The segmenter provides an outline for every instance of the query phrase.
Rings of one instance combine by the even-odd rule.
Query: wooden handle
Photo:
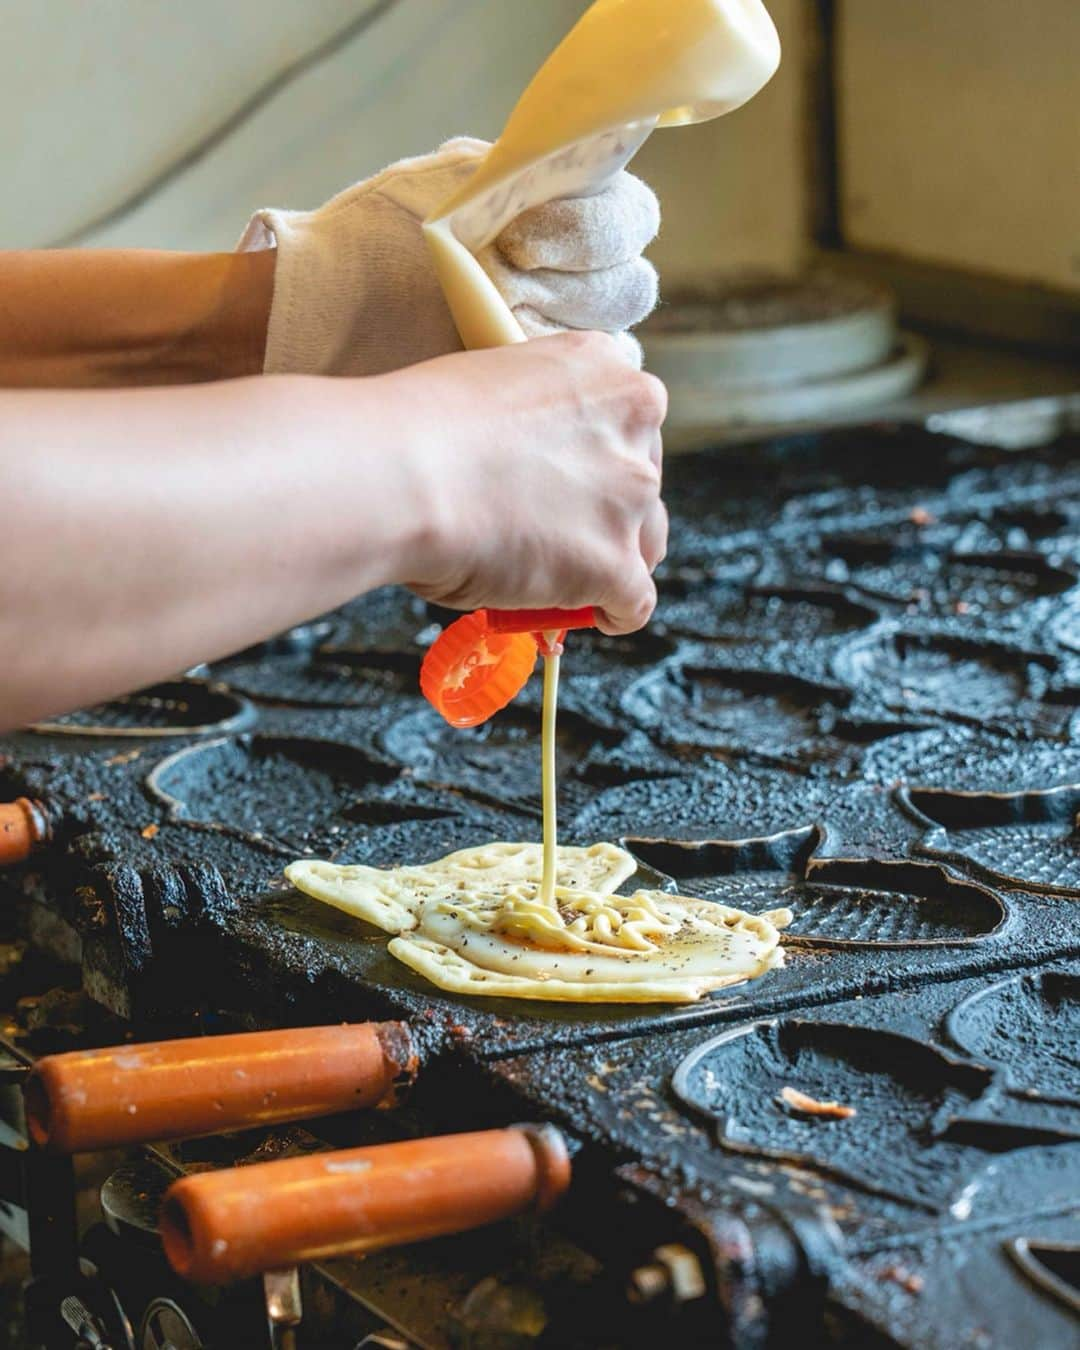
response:
[[[19,798],[12,802],[0,803],[0,867],[20,863],[28,857],[36,845],[48,839],[50,832],[48,818],[41,803],[25,798]]]
[[[168,1189],[161,1212],[161,1231],[166,1255],[178,1274],[199,1284],[221,1284],[310,1260],[366,1251],[472,1229],[532,1209],[546,1210],[566,1190],[571,1175],[564,1137],[551,1126],[517,1126],[511,1128],[324,1153],[187,1176]]]
[[[25,1086],[26,1118],[31,1135],[37,1145],[59,1153],[90,1151],[298,1120],[387,1103],[400,1083],[415,1075],[416,1060],[409,1032],[401,1023],[314,1027],[130,1045],[48,1056],[36,1064]]]

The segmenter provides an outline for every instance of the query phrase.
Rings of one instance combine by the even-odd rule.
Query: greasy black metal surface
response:
[[[1031,1270],[1036,1259],[1068,1277],[1069,1200],[1080,1188],[1075,994],[1080,950],[1080,445],[1075,438],[1016,454],[904,426],[859,429],[672,461],[666,474],[673,533],[654,624],[628,639],[573,633],[563,665],[560,802],[564,841],[622,840],[642,862],[644,879],[757,911],[791,906],[786,968],[688,1007],[621,1007],[468,999],[443,995],[387,956],[385,936],[289,889],[281,866],[300,854],[381,865],[418,861],[494,838],[539,837],[539,679],[502,716],[473,733],[451,732],[418,696],[416,670],[446,614],[401,591],[382,591],[160,691],[64,720],[62,728],[0,738],[0,795],[42,798],[56,824],[53,846],[4,880],[27,901],[27,932],[77,954],[90,995],[141,1027],[293,1024],[395,1014],[410,1020],[428,1063],[416,1101],[426,1130],[554,1117],[590,1146],[578,1157],[576,1188],[598,1187],[590,1249],[606,1262],[622,1261],[638,1229],[698,1244],[731,1346],[787,1345],[827,1297],[837,1342],[856,1345],[868,1325],[883,1343],[917,1348],[1071,1346],[1073,1309]],[[798,1117],[775,1102],[782,1085],[857,1107],[849,1121]],[[672,1074],[693,1053],[713,1076],[686,1107],[672,1090]],[[613,1183],[637,1197],[625,1213],[607,1194]],[[715,1318],[690,1319],[711,1344]]]
[[[457,796],[425,792],[386,763],[353,746],[296,737],[256,736],[211,741],[182,749],[159,763],[145,782],[149,793],[167,807],[170,819],[224,832],[291,858],[300,855],[332,856],[356,834],[356,829],[453,816]]]
[[[1013,1086],[1031,1097],[1068,1102],[1080,1101],[1080,976],[1066,972],[1049,970],[1010,976],[975,991],[952,1010],[945,1025],[950,1039],[965,1053],[1002,1069]]]
[[[1080,1242],[1037,1241],[1025,1236],[1013,1239],[1005,1244],[1006,1251],[1031,1282],[1057,1299],[1073,1312],[1080,1313]]]

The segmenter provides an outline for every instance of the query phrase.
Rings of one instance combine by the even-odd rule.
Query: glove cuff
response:
[[[263,366],[264,373],[326,374],[341,368],[341,359],[347,349],[356,311],[355,299],[362,278],[351,275],[353,250],[337,248],[333,239],[327,240],[317,214],[268,208],[255,212],[238,243],[238,251],[258,251],[276,247],[274,281]],[[322,300],[318,322],[312,322],[311,304],[314,296]]]
[[[428,257],[418,223],[459,185],[488,147],[481,141],[460,137],[446,143],[436,154],[400,161],[370,179],[346,189],[313,212],[264,208],[253,215],[237,244],[238,251],[259,251],[276,246],[275,278],[263,367],[264,373],[375,374],[456,349],[460,345]]]

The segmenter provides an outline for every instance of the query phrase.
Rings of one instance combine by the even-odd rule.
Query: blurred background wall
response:
[[[0,247],[66,243],[223,249],[231,247],[253,206],[312,206],[398,156],[424,151],[459,131],[493,137],[529,74],[585,7],[583,0],[99,0],[0,0]],[[691,284],[736,264],[797,267],[817,243],[824,220],[847,246],[1080,293],[1080,102],[1075,71],[1080,49],[1080,2],[1073,0],[767,0],[786,44],[783,72],[753,105],[718,123],[653,139],[638,162],[664,198],[666,228],[654,254],[670,287]],[[819,76],[827,57],[835,76],[836,193],[823,205]],[[828,52],[819,38],[823,15],[834,31]]]
[[[852,244],[1080,291],[1080,0],[843,0],[837,29],[842,208],[846,239]]]

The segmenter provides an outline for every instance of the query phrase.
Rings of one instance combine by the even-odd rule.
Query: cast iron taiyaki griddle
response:
[[[255,700],[271,704],[334,708],[386,707],[395,694],[415,693],[420,662],[426,645],[439,628],[438,611],[400,588],[383,588],[323,618],[289,631],[280,639],[261,644],[213,667],[214,677],[228,687]]]
[[[950,1040],[968,1055],[1002,1068],[1015,1089],[1033,1097],[1072,1103],[1080,1102],[1080,970],[1049,970],[1009,976],[971,993],[951,1011],[945,1024]]]
[[[962,1238],[948,1221],[923,1235],[881,1244],[880,1249],[861,1251],[833,1281],[833,1299],[863,1314],[883,1345],[899,1345],[912,1350],[955,1350],[959,1347],[1036,1347],[1048,1350],[1072,1350],[1077,1342],[1077,1320],[1080,1308],[1075,1281],[1076,1213],[1029,1218],[1021,1235],[1005,1220],[988,1226],[974,1225]],[[1029,1167],[1025,1185],[1021,1178],[1010,1192],[1015,1202],[1030,1188],[1035,1168]],[[1060,1184],[1069,1178],[1048,1178]]]
[[[738,1023],[717,1036],[700,1027],[676,1028],[663,1037],[619,1038],[576,1048],[560,1046],[502,1060],[494,1072],[517,1097],[511,1108],[520,1112],[551,1099],[558,1119],[582,1136],[610,1138],[620,1149],[670,1173],[701,1178],[721,1193],[730,1186],[747,1196],[779,1195],[793,1178],[796,1190],[838,1199],[837,1185],[848,1193],[832,1214],[851,1247],[871,1246],[889,1233],[924,1223],[924,1204],[948,1217],[955,1177],[936,1178],[916,1161],[923,1144],[910,1133],[929,1120],[927,1145],[958,1161],[960,1212],[985,1221],[992,1214],[1047,1213],[1076,1195],[1080,1174],[1075,1111],[1061,1114],[1065,1127],[1056,1131],[1035,1120],[1032,1129],[1015,1119],[998,1070],[944,1047],[944,1021],[957,1002],[986,985],[984,976],[809,1008],[798,1018]],[[899,1155],[892,1178],[905,1196],[875,1186],[869,1162],[882,1156],[876,1141],[877,1113],[891,1111],[898,1102],[895,1122],[881,1133]],[[773,1098],[786,1085],[822,1102],[855,1109],[854,1117],[811,1116]],[[829,1150],[839,1162],[847,1126],[858,1183],[839,1179],[805,1155]],[[761,1134],[732,1150],[718,1143],[717,1126],[729,1114]],[[758,1144],[773,1147],[780,1133],[786,1150],[804,1155],[798,1174],[766,1164]],[[808,1128],[791,1140],[786,1133],[802,1119]],[[859,1135],[865,1128],[864,1157],[858,1153]],[[964,1177],[979,1179],[971,1190]]]
[[[966,530],[974,532],[971,536],[981,541],[989,541],[993,546],[1022,551],[1054,543],[1061,534],[1076,526],[1077,515],[1074,503],[1069,505],[1071,509],[1065,510],[1050,502],[1025,506],[998,505],[992,508],[968,522]]]
[[[791,833],[797,833],[799,847],[816,822],[814,783],[796,772],[777,767],[734,765],[713,759],[693,773],[674,776],[649,776],[596,793],[568,826],[576,836],[613,839],[634,838],[657,840],[726,840],[761,843],[755,858],[788,864]]]
[[[1007,628],[1022,626],[1038,602],[1064,594],[1076,585],[1076,573],[1070,569],[1053,565],[1037,553],[1002,552],[989,554],[955,553],[942,560],[939,566],[931,570],[930,584],[919,585],[914,575],[908,596],[899,596],[910,609],[943,616],[966,616],[974,622],[996,619]]]
[[[740,454],[706,453],[669,464],[665,481],[673,525],[657,617],[645,632],[622,639],[575,633],[566,646],[560,731],[560,815],[564,842],[639,840],[645,862],[697,840],[736,859],[714,884],[764,910],[792,903],[787,969],[687,1008],[623,1012],[444,999],[372,959],[379,941],[284,886],[279,865],[292,852],[384,865],[425,859],[490,838],[538,837],[538,677],[514,705],[479,732],[452,732],[427,709],[414,684],[417,660],[448,615],[403,591],[383,590],[213,668],[230,699],[252,694],[251,733],[179,737],[163,766],[154,752],[54,736],[10,737],[3,741],[0,786],[51,805],[67,870],[55,885],[67,897],[91,888],[107,911],[123,868],[213,866],[236,904],[219,922],[232,973],[215,1006],[287,1003],[310,1018],[438,1007],[471,1035],[476,1057],[488,1059],[547,1042],[586,1043],[591,1037],[785,1013],[859,991],[923,987],[928,980],[1070,956],[1077,946],[1074,901],[1047,885],[1000,890],[989,872],[910,796],[916,788],[989,793],[1071,786],[1073,700],[1051,621],[1076,591],[1022,597],[1011,609],[931,620],[822,572],[822,564],[841,562],[852,538],[916,541],[950,560],[1037,553],[1055,568],[1080,517],[1080,477],[1070,439],[1020,455],[905,426],[786,438]],[[1039,622],[1005,632],[1005,618],[1042,605]],[[916,700],[901,696],[908,676],[919,676]]]
[[[1047,633],[1049,639],[1072,653],[1080,653],[1080,606],[1074,602],[1059,608],[1048,624]]]
[[[1056,741],[1012,737],[967,727],[940,725],[927,732],[895,738],[867,748],[861,764],[863,778],[882,783],[911,786],[925,796],[962,797],[973,794],[1006,798],[1018,794],[1080,787],[1080,744],[1065,744]]]
[[[570,638],[570,653],[560,677],[568,681],[583,680],[601,680],[608,682],[620,671],[630,672],[660,665],[677,652],[680,644],[653,624],[640,632],[616,637],[607,636],[596,630],[575,630]],[[539,689],[541,681],[535,680],[535,687]]]
[[[578,720],[583,729],[591,727],[594,738],[599,731],[605,748],[620,751],[604,758],[614,766],[630,757],[633,767],[630,773],[612,773],[607,781],[625,781],[646,771],[639,752],[628,742],[637,739],[632,731],[627,735],[626,720],[619,707],[623,690],[644,672],[661,666],[681,650],[681,641],[664,633],[657,624],[637,633],[613,638],[594,630],[575,630],[569,640],[569,656],[561,665],[559,702],[560,712]],[[539,718],[542,705],[543,679],[539,667],[512,705],[519,710],[527,710]],[[663,752],[654,744],[644,748],[652,760],[647,771],[662,772]]]
[[[661,563],[654,574],[660,593],[668,598],[686,597],[693,592],[715,587],[732,586],[748,587],[771,569],[768,561],[771,556],[769,550],[763,548],[760,541],[753,543],[743,542],[731,548],[726,539],[717,539],[707,561],[704,557],[694,561],[676,561],[675,557],[685,559],[687,550],[680,548]]]
[[[898,609],[909,614],[941,617],[964,616],[974,623],[1013,615],[1036,601],[1065,594],[1077,584],[1076,571],[1053,563],[1033,549],[1003,547],[986,527],[963,530],[954,522],[918,525],[908,522],[899,530],[883,534],[877,531],[831,537],[824,541],[821,569],[827,580],[846,585],[871,600],[885,602],[891,613]]]
[[[234,662],[215,670],[216,677],[232,691],[259,702],[305,707],[385,709],[395,696],[404,697],[414,690],[419,670],[419,657],[411,654],[371,653],[360,659],[350,659],[352,654],[333,652],[285,653]]]
[[[778,767],[729,764],[716,760],[692,776],[655,777],[615,786],[594,796],[573,822],[574,833],[583,837],[604,837],[659,847],[706,843],[730,855],[732,871],[790,867],[792,846],[806,855],[805,872],[845,884],[871,884],[858,870],[866,861],[905,861],[918,851],[927,829],[925,818],[906,806],[891,782],[841,780],[822,774],[805,775]],[[910,751],[906,734],[896,738]]]
[[[1042,1131],[1004,1123],[991,1115],[977,1117],[972,1110],[993,1086],[993,1073],[985,1067],[959,1060],[935,1046],[875,1028],[793,1019],[734,1027],[690,1053],[675,1073],[672,1086],[687,1107],[715,1120],[718,1141],[724,1149],[806,1165],[843,1178],[864,1189],[936,1211],[946,1209],[962,1216],[979,1175],[996,1153],[1050,1142]],[[810,1103],[830,1108],[819,1113]]]
[[[162,738],[219,734],[240,730],[251,723],[253,715],[249,702],[219,685],[192,679],[162,683],[117,700],[35,724],[33,730],[44,734],[120,738]]]
[[[985,1106],[996,1111],[1001,1103],[990,1066],[976,1066],[965,1084],[963,1058],[933,1049],[943,1043],[945,1018],[957,1002],[987,985],[982,976],[806,1009],[802,1019],[826,1024],[817,1041],[808,1036],[810,1065],[831,1042],[833,1025],[873,1032],[870,1068],[890,1076],[898,1056],[882,1030],[900,1035],[912,1049],[906,1086],[891,1084],[866,1107],[871,1112],[899,1091],[915,1118],[944,1103],[939,1126],[955,1111],[957,1138],[931,1141],[957,1163],[953,1176],[938,1178],[921,1170],[909,1138],[901,1139],[902,1156],[913,1168],[887,1160],[880,1171],[923,1200],[879,1193],[805,1159],[796,1165],[718,1143],[716,1117],[684,1104],[670,1086],[681,1061],[700,1054],[713,1038],[693,1026],[661,1036],[623,1038],[577,1047],[557,1046],[501,1060],[490,1068],[510,1098],[505,1110],[518,1114],[543,1107],[582,1138],[608,1141],[621,1156],[636,1160],[625,1176],[647,1168],[655,1177],[655,1193],[675,1209],[691,1201],[709,1214],[724,1215],[760,1206],[790,1217],[790,1223],[824,1222],[840,1264],[828,1268],[833,1310],[857,1309],[860,1319],[838,1343],[887,1345],[912,1350],[956,1350],[958,1344],[1008,1350],[1022,1343],[1063,1350],[1076,1344],[1076,1311],[1018,1268],[1006,1247],[1020,1236],[1049,1251],[1068,1278],[1077,1241],[1080,1146],[1036,1129],[979,1131],[980,1099],[967,1094],[983,1086]],[[829,1076],[817,1094],[809,1081],[788,1078],[785,1083],[821,1100],[824,1089],[848,1092],[840,1103],[858,1108],[862,1070],[848,1046],[844,1054],[822,1056],[818,1063]],[[772,1086],[755,1060],[735,1085],[715,1084],[753,1112],[770,1107]],[[807,1133],[816,1154],[831,1131],[858,1124],[859,1115],[845,1119],[807,1118]],[[865,1164],[893,1139],[869,1129]],[[974,1125],[959,1125],[968,1109],[976,1114]]]
[[[883,529],[841,531],[828,529],[821,536],[817,552],[831,580],[844,583],[891,598],[897,598],[901,591],[908,566],[917,566],[925,572],[955,547],[962,532],[962,524],[955,521],[942,521],[924,508],[916,507],[900,523]],[[869,583],[870,573],[880,568],[887,584],[883,591]]]
[[[863,427],[672,459],[664,473],[673,529],[654,623],[628,639],[573,633],[562,666],[559,824],[566,844],[623,841],[646,866],[635,882],[690,890],[757,911],[791,907],[784,968],[688,1006],[556,1005],[444,995],[388,956],[386,935],[289,888],[280,871],[292,855],[385,866],[425,860],[493,839],[539,839],[539,678],[481,732],[451,732],[425,705],[416,686],[417,663],[449,615],[400,590],[380,591],[173,686],[70,718],[60,731],[0,737],[0,796],[40,799],[54,824],[52,847],[2,878],[9,909],[75,927],[83,964],[71,977],[143,1035],[159,1018],[177,1026],[308,1024],[400,1015],[408,1020],[429,1064],[415,1106],[427,1129],[479,1128],[505,1119],[558,1119],[584,1144],[577,1167],[585,1183],[629,1167],[650,1171],[665,1213],[722,1216],[760,1206],[792,1233],[823,1212],[844,1243],[831,1299],[880,1341],[910,1350],[1070,1346],[1076,1313],[1008,1251],[1010,1241],[1068,1286],[1077,1224],[1067,1198],[1080,1192],[1080,1106],[1074,1089],[1080,864],[1074,833],[1080,802],[1080,437],[1013,451],[913,426]],[[856,1114],[817,1117],[775,1100],[785,1086]],[[619,1242],[619,1224],[598,1204],[599,1257]],[[684,1059],[695,1068],[688,1106],[671,1086]]]
[[[257,643],[232,657],[231,662],[256,661],[267,656],[294,655],[313,651],[332,640],[341,627],[341,620],[335,616],[330,615],[297,625],[264,641]]]

